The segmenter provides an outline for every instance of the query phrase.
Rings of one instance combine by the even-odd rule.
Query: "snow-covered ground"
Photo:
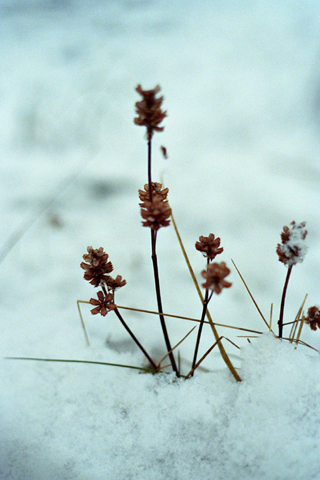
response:
[[[87,348],[77,311],[76,299],[88,300],[95,294],[79,266],[88,245],[105,247],[117,273],[127,279],[127,286],[117,293],[118,304],[147,309],[156,309],[148,230],[142,227],[136,192],[147,180],[145,131],[133,124],[136,84],[151,88],[160,83],[168,113],[163,133],[154,135],[153,180],[162,179],[169,188],[169,201],[190,259],[199,279],[205,261],[193,245],[200,235],[220,235],[224,251],[221,257],[231,269],[232,287],[213,299],[209,307],[214,320],[266,332],[265,326],[231,263],[231,257],[239,268],[267,319],[273,302],[275,326],[286,272],[275,252],[282,228],[293,220],[307,222],[309,250],[303,263],[293,268],[286,304],[286,321],[292,320],[307,292],[306,307],[319,303],[320,253],[320,162],[320,3],[315,1],[214,1],[0,0],[0,165],[2,234],[0,248],[1,371],[0,478],[14,480],[187,479],[320,479],[319,356],[308,349],[278,342],[269,333],[249,342],[230,329],[217,330],[241,346],[241,350],[224,343],[244,382],[236,384],[214,349],[203,365],[213,373],[199,372],[190,382],[174,382],[171,376],[139,375],[136,371],[105,366],[5,360],[7,356],[77,359],[138,365],[145,363],[140,353],[112,313],[106,317],[91,317],[89,306],[83,305],[83,314],[92,346]],[[171,226],[159,232],[158,248],[164,311],[200,318],[201,306]],[[165,351],[158,319],[144,314],[128,313],[125,318],[154,358],[160,359]],[[172,319],[167,321],[173,345],[191,328],[189,323]],[[196,333],[181,345],[182,366],[187,373]],[[320,333],[304,329],[303,339],[320,350]],[[210,328],[205,329],[201,344],[202,353],[214,342]],[[159,150],[160,145],[166,145],[170,159],[164,161]]]

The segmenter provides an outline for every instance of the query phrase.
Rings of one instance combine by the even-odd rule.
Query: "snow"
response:
[[[281,238],[283,234],[282,244],[278,244],[277,251],[279,258],[284,264],[288,266],[295,265],[299,263],[302,263],[306,254],[308,249],[305,240],[307,234],[307,230],[305,228],[305,221],[300,224],[296,225],[295,222],[291,222],[291,227],[284,227],[284,232],[281,233]]]
[[[314,1],[204,2],[70,0],[0,0],[1,42],[0,89],[1,201],[1,309],[0,372],[1,377],[0,480],[143,479],[320,479],[319,382],[319,353],[275,339],[263,322],[232,265],[233,258],[268,322],[272,302],[274,333],[286,272],[275,253],[281,230],[293,220],[308,222],[308,252],[302,265],[292,271],[286,299],[285,322],[293,320],[307,292],[306,310],[319,302],[319,152],[319,84],[320,4]],[[243,381],[236,384],[215,348],[191,380],[176,379],[169,373],[154,376],[104,365],[8,360],[7,356],[86,360],[144,366],[142,355],[112,312],[105,317],[90,315],[90,305],[81,306],[91,345],[87,347],[77,311],[76,299],[89,300],[96,292],[84,279],[80,264],[88,245],[105,248],[114,266],[114,275],[121,275],[128,283],[115,296],[120,305],[152,310],[156,308],[148,230],[141,225],[137,191],[147,182],[146,147],[143,129],[133,124],[134,104],[139,98],[134,88],[140,83],[144,89],[160,84],[168,113],[164,132],[155,134],[153,148],[153,178],[169,187],[169,201],[192,265],[199,281],[206,262],[194,246],[200,235],[220,237],[232,287],[210,301],[210,311],[214,321],[265,332],[249,342],[245,333],[217,326],[218,332],[234,341],[241,349],[223,342]],[[164,311],[199,319],[202,308],[171,226],[158,231],[158,255]],[[159,361],[166,353],[157,316],[122,311],[127,322],[151,355]],[[168,317],[167,324],[172,344],[177,343],[194,324]],[[196,336],[194,331],[180,347],[183,373],[188,373]],[[302,339],[320,350],[319,332],[304,326]],[[199,354],[203,354],[215,341],[209,327],[205,324]],[[164,160],[159,145],[166,146],[169,160]]]

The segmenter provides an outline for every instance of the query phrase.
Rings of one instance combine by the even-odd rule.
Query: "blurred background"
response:
[[[155,134],[153,145],[153,178],[169,187],[169,200],[186,249],[199,280],[205,261],[193,247],[199,236],[213,233],[220,238],[225,251],[221,257],[231,269],[232,288],[211,301],[212,314],[215,321],[266,330],[230,261],[234,259],[267,319],[273,301],[275,326],[286,270],[274,253],[284,224],[307,221],[309,251],[304,262],[293,269],[287,298],[286,321],[292,320],[307,292],[307,307],[319,303],[320,243],[320,163],[320,3],[313,0],[236,1],[94,0],[0,0],[0,72],[1,230],[0,305],[3,355],[74,356],[86,348],[76,308],[76,299],[89,300],[95,292],[85,281],[79,265],[88,245],[105,247],[117,273],[127,279],[127,286],[118,293],[117,304],[156,309],[148,230],[141,228],[137,191],[147,180],[145,131],[133,124],[134,106],[139,97],[134,88],[140,83],[145,90],[160,84],[168,114],[163,133]],[[200,317],[201,307],[171,226],[158,232],[158,249],[164,308],[166,312]],[[113,318],[93,318],[85,305],[84,314],[95,349],[84,355],[109,357],[127,335]],[[157,321],[129,313],[128,318],[155,351],[162,340]],[[190,325],[169,321],[174,343],[187,331]],[[167,146],[168,161],[161,156],[159,145]],[[320,349],[317,334],[307,338]],[[146,321],[154,322],[152,336]],[[104,353],[106,340],[110,349]]]

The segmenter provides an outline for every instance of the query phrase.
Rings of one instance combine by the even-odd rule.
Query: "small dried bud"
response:
[[[201,274],[207,281],[202,285],[204,288],[213,290],[215,293],[220,294],[223,288],[227,288],[231,287],[231,283],[223,279],[230,274],[230,270],[226,266],[225,262],[219,263],[212,263],[207,265],[207,269],[202,271]]]
[[[166,188],[162,189],[162,184],[160,183],[155,182],[151,182],[151,188],[152,198],[153,200],[154,196],[159,195],[163,201],[167,200],[167,196],[170,189]],[[150,201],[149,190],[149,185],[145,183],[144,187],[144,191],[139,189],[139,198],[141,202]],[[140,206],[144,206],[141,203]]]
[[[112,293],[108,293],[105,297],[104,292],[100,291],[97,293],[98,299],[91,298],[89,302],[91,305],[95,305],[96,307],[91,310],[92,315],[96,314],[101,313],[102,316],[106,316],[109,311],[113,310],[117,307],[116,306],[113,302],[114,301],[114,297]]]
[[[317,330],[317,326],[320,330],[320,310],[318,307],[314,306],[308,309],[308,312],[305,322],[311,326],[309,327],[313,330]]]
[[[213,260],[217,255],[223,252],[223,248],[219,246],[221,241],[219,237],[215,238],[215,236],[211,233],[208,237],[200,236],[199,238],[199,242],[196,242],[195,246],[197,250],[203,253],[204,257],[208,258],[209,260]]]
[[[107,288],[112,291],[114,292],[117,289],[122,287],[126,285],[126,281],[124,278],[122,281],[122,276],[118,275],[115,279],[110,276],[106,282]]]
[[[307,230],[305,228],[306,222],[302,222],[297,225],[294,221],[290,223],[291,227],[284,226],[281,234],[281,238],[282,244],[278,244],[276,251],[279,257],[279,261],[283,263],[288,266],[294,265],[302,262],[307,251],[307,247],[305,243],[305,239],[307,234]]]
[[[83,255],[83,259],[88,263],[83,262],[80,264],[81,268],[85,270],[84,277],[91,284],[95,287],[98,287],[102,282],[106,282],[110,276],[108,274],[112,272],[113,268],[112,263],[108,261],[109,256],[104,252],[102,246],[98,249],[93,249],[91,246],[87,248],[88,254]]]
[[[154,230],[157,231],[159,228],[169,226],[170,222],[171,209],[167,201],[163,201],[160,195],[156,195],[151,198],[153,198],[153,202],[146,201],[141,204],[141,215],[143,219],[142,225],[146,227],[150,227]]]
[[[163,97],[156,98],[156,94],[160,91],[160,87],[158,84],[153,90],[143,90],[141,85],[137,85],[136,91],[144,98],[140,102],[136,102],[136,112],[138,117],[134,118],[134,124],[141,126],[146,126],[147,130],[147,138],[149,141],[152,137],[154,131],[163,131],[165,127],[159,127],[159,125],[162,121],[168,114],[160,109],[163,101]]]
[[[168,159],[168,157],[167,148],[163,146],[160,146],[160,149],[164,158],[164,159]]]

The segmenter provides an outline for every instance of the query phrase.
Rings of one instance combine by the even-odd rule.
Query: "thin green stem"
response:
[[[283,290],[282,295],[280,310],[279,321],[278,320],[279,332],[279,338],[282,338],[283,332],[283,322],[284,310],[285,300],[288,284],[293,265],[289,265],[288,269]]]
[[[96,361],[83,360],[65,359],[53,359],[45,358],[23,357],[5,357],[5,359],[14,360],[29,360],[36,361],[51,362],[74,363],[92,364],[99,365],[112,366],[126,368],[134,369],[147,372],[156,373],[158,372],[145,368],[129,365],[111,363]]]

